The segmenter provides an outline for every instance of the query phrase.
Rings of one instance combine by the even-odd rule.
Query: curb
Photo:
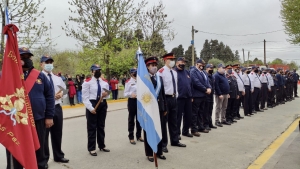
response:
[[[84,104],[78,104],[74,106],[67,105],[63,105],[62,108],[63,109],[68,109],[75,108],[84,107]],[[128,100],[127,97],[126,99],[112,100],[108,100],[107,103],[110,104],[108,103],[113,103],[124,102]]]

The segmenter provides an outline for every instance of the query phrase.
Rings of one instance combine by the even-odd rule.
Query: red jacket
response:
[[[119,81],[116,79],[111,79],[110,81],[111,89],[114,90],[118,90],[118,85]]]

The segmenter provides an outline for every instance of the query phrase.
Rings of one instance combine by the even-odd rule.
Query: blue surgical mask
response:
[[[53,64],[45,64],[44,69],[45,71],[50,72],[52,71],[54,67],[53,68]]]

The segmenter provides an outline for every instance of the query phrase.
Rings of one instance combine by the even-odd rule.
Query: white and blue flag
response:
[[[153,85],[148,71],[145,64],[142,52],[141,53],[140,47],[137,53],[138,62],[137,79],[137,112],[138,120],[142,128],[146,131],[147,139],[148,143],[154,152],[157,153],[157,146],[159,142],[160,142],[162,138],[160,120],[160,116],[157,99],[157,95]]]

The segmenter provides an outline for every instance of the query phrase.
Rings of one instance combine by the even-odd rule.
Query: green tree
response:
[[[299,66],[295,61],[291,61],[288,65],[290,70],[296,69],[297,71],[299,67]]]
[[[285,29],[285,31],[289,36],[289,41],[294,44],[299,44],[300,42],[300,31],[299,27],[300,23],[300,18],[299,20],[300,12],[299,8],[300,6],[300,1],[298,0],[281,0],[282,7],[281,12],[282,21],[284,25]]]
[[[207,39],[206,39],[203,45],[203,48],[200,53],[200,58],[204,59],[206,61],[210,60],[211,58],[212,60],[212,56],[211,47]]]
[[[69,21],[77,24],[77,28],[74,28],[66,22],[62,29],[65,30],[67,36],[73,37],[79,41],[83,45],[87,45],[93,48],[98,48],[102,50],[99,54],[103,62],[101,63],[102,65],[106,64],[108,65],[111,64],[110,60],[111,56],[122,50],[122,40],[119,38],[121,34],[125,30],[129,29],[133,24],[137,15],[139,15],[140,11],[146,4],[144,0],[140,3],[136,5],[133,0],[99,0],[95,1],[83,0],[70,0],[69,3],[72,7],[68,9],[76,16],[69,16]],[[108,76],[110,73],[110,67],[106,66],[104,71]]]
[[[283,60],[278,58],[274,59],[271,63],[272,64],[283,64]]]
[[[236,61],[240,61],[240,56],[238,50],[236,50],[234,56],[234,60]]]
[[[217,67],[219,65],[217,64],[223,63],[221,64],[225,65],[223,61],[219,59],[213,58],[214,59],[210,59],[207,63],[212,64]]]
[[[23,0],[2,0],[0,3],[1,13],[2,31],[5,25],[5,6],[8,6],[9,12],[9,21],[17,25],[19,29],[18,35],[19,41],[19,45],[22,46],[22,45],[31,48],[34,46],[48,46],[50,42],[50,38],[43,38],[48,36],[47,31],[49,30],[49,26],[46,25],[44,21],[39,18],[43,18],[43,15],[46,8],[41,8],[41,4],[45,1],[43,0],[37,0],[33,1]],[[1,61],[4,51],[4,36],[5,35],[1,34],[1,40],[0,51]]]
[[[186,67],[186,68],[190,68],[188,67],[193,66],[195,65],[192,65],[192,46],[191,44],[188,48],[188,50],[186,50],[184,55],[186,62],[187,60]],[[194,48],[194,60],[196,64],[197,59],[199,59],[197,56],[196,48]]]
[[[174,55],[176,56],[176,58],[180,57],[184,57],[184,49],[182,45],[181,44],[177,47],[173,48],[171,52],[175,54]]]
[[[252,64],[260,65],[264,65],[263,61],[258,59],[259,58],[255,58],[252,62]]]

